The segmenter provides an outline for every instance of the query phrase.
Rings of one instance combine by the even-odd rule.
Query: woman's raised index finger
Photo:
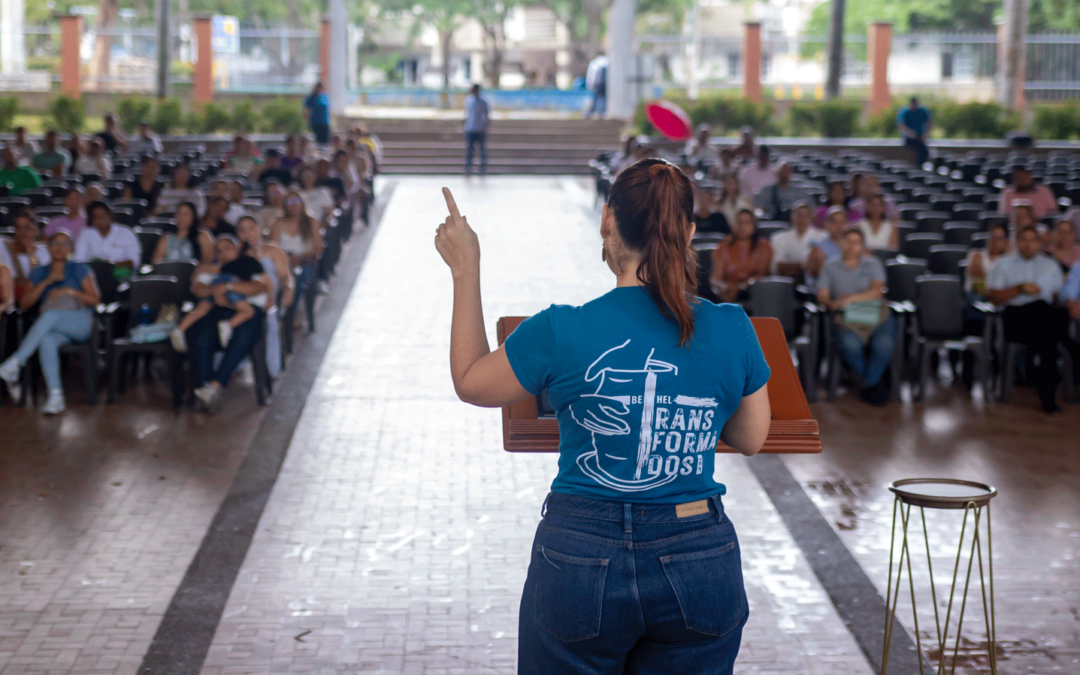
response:
[[[456,222],[460,222],[462,218],[455,201],[449,189],[444,187],[442,190],[448,208],[451,216]]]

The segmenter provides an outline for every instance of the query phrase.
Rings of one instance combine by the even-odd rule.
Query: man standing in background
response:
[[[605,53],[601,52],[589,63],[586,74],[586,88],[594,93],[591,105],[586,117],[591,118],[594,113],[601,119],[606,115],[606,83],[608,67],[608,60]]]
[[[464,104],[465,114],[464,128],[467,148],[465,162],[465,177],[471,176],[474,147],[478,145],[480,154],[480,175],[484,176],[487,172],[487,156],[486,143],[489,125],[489,105],[487,101],[481,94],[481,89],[478,84],[474,84]]]
[[[916,157],[916,165],[920,167],[928,160],[929,154],[927,142],[932,119],[929,111],[921,106],[918,98],[912,96],[909,107],[903,109],[898,113],[897,123],[904,140],[904,145],[914,150]]]

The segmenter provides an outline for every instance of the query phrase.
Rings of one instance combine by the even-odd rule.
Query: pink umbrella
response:
[[[693,131],[691,120],[685,111],[676,104],[663,100],[658,100],[646,105],[645,110],[646,116],[650,123],[666,137],[676,141],[685,141],[692,137]]]

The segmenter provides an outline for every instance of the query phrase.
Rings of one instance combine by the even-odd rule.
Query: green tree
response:
[[[1080,4],[1075,0],[1030,0],[1029,11],[1029,32],[1056,31],[1076,32],[1080,31]]]
[[[443,87],[448,90],[450,86],[450,64],[453,35],[473,13],[473,0],[388,0],[382,4],[384,12],[389,16],[399,17],[404,16],[411,19],[410,40],[414,40],[424,26],[430,26],[438,32],[443,74]]]
[[[845,15],[845,34],[866,34],[868,23],[872,21],[891,21],[897,33],[912,31],[938,31],[995,30],[994,17],[1001,9],[1001,0],[863,0],[847,3]],[[828,30],[830,3],[826,2],[815,7],[804,31],[807,35],[825,35]],[[1048,0],[1072,3],[1076,0]]]
[[[504,26],[511,12],[520,4],[520,0],[472,0],[471,15],[480,25],[484,32],[484,37],[488,50],[488,54],[484,66],[488,84],[495,89],[499,86],[505,47],[505,35]]]
[[[589,61],[599,53],[604,24],[603,19],[612,4],[612,0],[541,0],[542,4],[551,10],[568,31],[571,44],[572,72],[574,76],[584,75]]]

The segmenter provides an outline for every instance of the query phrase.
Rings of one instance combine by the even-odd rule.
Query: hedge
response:
[[[846,138],[857,136],[859,131],[859,121],[863,108],[862,104],[854,101],[825,101],[821,102],[795,102],[789,110],[789,125],[790,133],[795,136],[808,136],[815,132],[824,138]]]
[[[1034,105],[1034,117],[1031,131],[1036,139],[1059,140],[1069,140],[1080,135],[1080,101],[1072,101],[1048,104]]]
[[[13,131],[14,125],[14,118],[19,112],[20,105],[18,97],[12,96],[0,97],[0,132],[8,132]]]

